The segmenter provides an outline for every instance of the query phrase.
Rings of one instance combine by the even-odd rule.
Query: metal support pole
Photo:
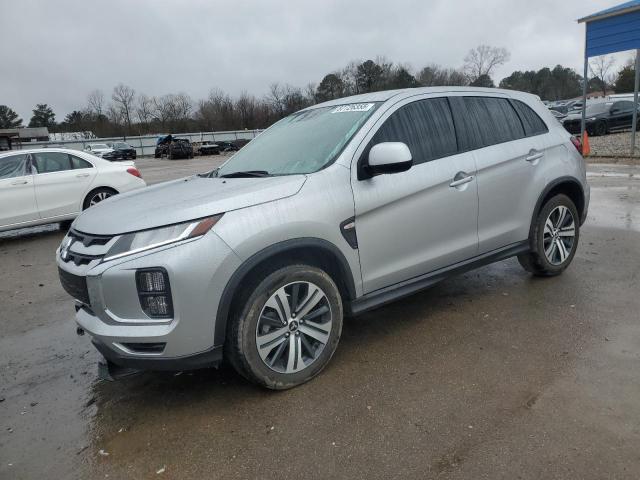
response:
[[[581,142],[584,142],[584,137],[586,121],[586,102],[587,98],[588,78],[588,66],[587,43],[587,38],[586,33],[587,29],[585,27],[585,39],[584,62],[583,87],[583,93],[582,97],[583,105],[581,117]]]
[[[637,124],[638,108],[638,94],[640,83],[640,49],[636,49],[635,70],[634,97],[634,108],[632,124],[631,145],[631,156],[634,156],[635,150],[635,144]]]

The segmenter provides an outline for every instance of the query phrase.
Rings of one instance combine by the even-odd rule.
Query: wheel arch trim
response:
[[[563,176],[555,179],[547,184],[539,196],[532,214],[530,224],[530,237],[534,227],[535,221],[539,213],[542,208],[544,199],[556,188],[564,184],[568,184],[578,188],[582,197],[582,205],[576,205],[576,207],[579,211],[580,221],[580,225],[585,221],[586,200],[584,194],[584,189],[580,181],[576,177],[570,176]]]
[[[241,283],[254,268],[269,260],[285,253],[306,248],[327,253],[338,260],[338,268],[343,278],[335,279],[337,283],[342,280],[350,298],[343,301],[347,302],[356,298],[356,292],[354,275],[345,256],[336,245],[326,240],[310,237],[305,237],[286,240],[269,246],[249,257],[237,268],[225,285],[217,310],[215,320],[214,345],[221,345],[225,342],[226,330],[234,297]]]

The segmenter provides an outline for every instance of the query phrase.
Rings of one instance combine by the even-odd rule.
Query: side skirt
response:
[[[530,251],[529,241],[525,240],[472,258],[443,268],[367,294],[345,305],[345,312],[349,315],[355,316],[425,289],[449,277],[481,267],[485,265],[519,255]]]

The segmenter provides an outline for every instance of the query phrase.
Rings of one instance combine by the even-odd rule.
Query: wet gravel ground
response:
[[[86,337],[76,337],[72,302],[59,285],[52,255],[64,234],[55,228],[23,231],[0,240],[0,440],[0,479],[63,478],[301,478],[594,479],[638,479],[640,475],[640,170],[635,167],[591,165],[589,177],[592,187],[591,207],[574,263],[562,276],[548,279],[530,278],[513,258],[448,280],[425,292],[345,322],[342,341],[329,367],[312,382],[291,391],[269,392],[249,384],[227,369],[175,373],[147,373],[116,382],[100,382],[97,377],[97,355]],[[177,165],[182,175],[215,166],[220,158],[204,158],[170,163],[144,159],[136,162],[149,183],[175,174]]]
[[[633,159],[630,158],[631,148],[631,131],[627,132],[615,133],[601,136],[589,136],[589,142],[591,149],[591,156],[596,157],[614,157],[619,158],[622,163],[631,163],[629,162],[640,163],[640,132],[636,132],[636,136],[635,145],[636,143],[635,155]]]

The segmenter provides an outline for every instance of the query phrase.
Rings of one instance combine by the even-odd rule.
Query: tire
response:
[[[280,390],[291,388],[311,380],[327,365],[336,349],[341,335],[343,316],[342,300],[335,283],[327,273],[315,267],[299,264],[280,268],[244,287],[247,293],[236,300],[227,333],[225,355],[237,371],[248,380],[269,389]],[[309,300],[315,300],[311,308],[300,316]]]
[[[161,158],[161,154],[157,153],[154,153],[154,158]]]
[[[83,203],[83,211],[98,203],[118,193],[114,190],[106,187],[102,187],[94,190],[89,193],[85,199]]]
[[[579,215],[573,201],[564,194],[558,194],[547,201],[540,211],[531,230],[530,241],[531,252],[519,255],[518,259],[522,267],[527,271],[538,276],[553,276],[561,274],[570,264],[578,247],[579,239]]]
[[[605,122],[599,121],[601,122],[596,123],[595,127],[594,128],[594,134],[597,136],[601,136],[606,135],[608,130]]]

